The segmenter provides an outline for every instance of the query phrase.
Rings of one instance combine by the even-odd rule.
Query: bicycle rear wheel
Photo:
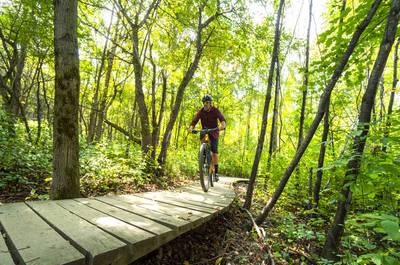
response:
[[[209,165],[208,158],[206,154],[206,144],[204,143],[202,144],[201,145],[199,151],[199,167],[200,183],[202,188],[204,192],[207,192],[210,186],[209,175]]]

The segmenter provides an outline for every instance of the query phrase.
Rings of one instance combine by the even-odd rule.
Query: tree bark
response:
[[[160,108],[158,116],[158,120],[155,124],[155,126],[153,129],[152,135],[152,139],[153,147],[151,156],[153,160],[155,160],[156,154],[156,148],[158,147],[160,131],[164,113],[165,104],[166,100],[167,84],[167,77],[165,71],[161,71],[162,77],[162,96]]]
[[[98,143],[101,139],[104,131],[103,126],[104,120],[107,116],[107,110],[111,103],[107,104],[108,102],[108,92],[109,90],[111,77],[114,61],[117,45],[115,44],[117,41],[119,33],[118,29],[119,21],[119,15],[117,21],[115,25],[116,31],[115,31],[112,43],[112,48],[107,53],[107,69],[104,86],[103,90],[101,94],[100,105],[98,113],[96,130],[95,139]]]
[[[267,172],[269,172],[270,171],[271,161],[273,154],[273,153],[277,148],[277,140],[278,122],[279,110],[280,78],[280,70],[279,59],[277,59],[276,64],[276,80],[275,85],[274,104],[271,131],[270,135],[269,152],[267,164]]]
[[[365,93],[363,97],[357,128],[357,133],[353,138],[352,154],[348,163],[344,181],[333,224],[330,230],[328,231],[324,248],[322,252],[322,256],[330,260],[337,259],[338,248],[344,230],[345,220],[351,201],[351,185],[356,181],[361,165],[361,161],[369,130],[369,124],[371,120],[371,114],[375,99],[379,82],[386,64],[390,52],[395,39],[395,36],[399,20],[400,10],[400,0],[393,0],[383,37],[381,43],[378,55],[371,73]]]
[[[77,33],[77,0],[54,0],[54,35],[55,57],[55,94],[54,113],[53,146],[54,157],[53,158],[53,178],[51,186],[51,199],[62,199],[80,197],[79,164],[79,145],[78,122],[79,89],[80,85],[78,48]]]
[[[392,86],[389,103],[388,105],[388,109],[384,134],[383,144],[382,151],[385,152],[387,151],[387,140],[389,136],[389,130],[391,126],[391,115],[393,111],[394,98],[395,96],[396,88],[398,80],[397,78],[398,58],[398,50],[400,42],[400,38],[398,38],[395,46],[394,55],[393,77],[392,82]]]
[[[130,25],[131,29],[131,36],[133,43],[132,50],[133,54],[132,63],[133,61],[135,80],[135,93],[136,101],[138,108],[141,127],[142,141],[141,145],[144,155],[147,155],[150,149],[151,145],[151,139],[149,117],[148,111],[146,105],[145,98],[143,90],[143,79],[142,81],[143,66],[141,60],[141,53],[139,47],[139,31],[144,25],[149,17],[151,13],[157,9],[160,2],[159,0],[153,0],[151,4],[148,8],[143,18],[139,22],[139,13],[141,12],[141,8],[133,17],[128,14],[126,9],[122,5],[120,0],[118,0],[118,4],[121,11],[123,15],[127,21]]]
[[[156,106],[156,86],[157,72],[157,68],[152,55],[152,50],[153,44],[150,44],[149,55],[150,53],[150,62],[152,66],[152,72],[151,93],[151,110],[152,124],[151,145],[152,145],[151,152],[151,156],[154,161],[155,158],[155,151],[157,147],[156,142],[155,135],[157,128]]]
[[[248,106],[246,131],[245,138],[243,146],[243,149],[241,161],[241,175],[244,176],[243,170],[244,162],[245,157],[248,144],[250,137],[250,123],[251,119],[252,105],[253,105],[251,101],[249,101]]]
[[[324,118],[324,125],[322,137],[321,141],[320,154],[319,152],[318,164],[315,183],[314,190],[314,198],[315,208],[318,208],[319,204],[320,197],[320,193],[322,181],[323,171],[322,169],[324,165],[325,154],[326,152],[326,148],[329,132],[329,126],[330,128],[329,119],[329,109],[330,105],[329,102],[326,106],[326,108]]]
[[[305,138],[302,142],[300,148],[296,151],[295,155],[284,173],[278,186],[270,199],[260,214],[256,219],[257,224],[262,224],[278,200],[286,185],[286,184],[301,158],[312,139],[325,113],[326,104],[329,104],[329,99],[333,89],[344,69],[362,34],[372,19],[382,0],[375,0],[365,19],[359,24],[343,56],[337,65],[334,72],[319,101],[318,110]]]
[[[300,120],[299,133],[297,149],[300,147],[301,143],[303,140],[303,135],[305,118],[305,114],[307,95],[308,91],[309,75],[309,65],[310,35],[312,12],[313,0],[310,0],[309,11],[309,18],[307,31],[306,50],[305,66],[304,71],[303,88],[302,103],[301,107]]]
[[[330,124],[329,115],[330,104],[327,103],[324,118],[324,126],[322,135],[320,151],[319,155],[318,162],[316,177],[314,188],[314,207],[317,208],[319,207],[320,196],[320,192],[322,183],[323,170],[322,169],[324,165],[325,156],[328,137]],[[338,27],[339,28],[338,41],[339,42],[343,41],[342,34],[343,34],[342,29],[344,12],[346,8],[347,0],[343,0],[342,5],[340,11],[340,17]],[[333,131],[332,133],[332,146],[333,144]],[[334,148],[332,148],[332,149],[334,153]],[[330,100],[328,98],[328,103]]]
[[[103,121],[111,127],[115,129],[123,134],[128,137],[129,140],[134,142],[140,145],[141,143],[140,139],[136,138],[132,133],[124,129],[120,126],[106,119]]]
[[[107,33],[105,37],[106,38],[100,61],[100,65],[99,70],[97,77],[94,97],[90,114],[89,125],[88,132],[87,141],[90,145],[94,140],[95,138],[96,128],[98,123],[99,109],[99,96],[100,88],[102,77],[102,75],[107,55],[108,43],[109,38],[111,30],[113,17],[114,13],[114,8],[112,11],[109,27],[108,25]]]
[[[280,30],[281,17],[283,12],[284,0],[280,0],[279,6],[276,19],[275,28],[274,44],[268,78],[268,82],[265,101],[264,106],[261,128],[257,147],[250,178],[246,194],[246,199],[243,208],[250,209],[251,205],[256,176],[257,175],[259,163],[263,149],[266,131],[268,115],[270,101],[271,99],[271,94],[275,64],[277,62],[277,58],[279,54],[280,38],[281,33]]]

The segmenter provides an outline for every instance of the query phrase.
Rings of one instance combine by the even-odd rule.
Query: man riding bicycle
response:
[[[203,129],[207,128],[209,129],[218,127],[218,119],[220,122],[219,130],[212,131],[209,134],[210,144],[215,172],[215,181],[218,181],[218,143],[219,131],[220,130],[224,130],[226,126],[226,121],[219,109],[212,105],[212,95],[205,95],[202,99],[203,107],[198,111],[193,119],[189,128],[189,132],[192,132],[198,121],[201,120],[201,124]],[[204,135],[200,136],[204,138]]]

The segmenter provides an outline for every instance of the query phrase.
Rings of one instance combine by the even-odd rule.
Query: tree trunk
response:
[[[343,56],[337,65],[335,70],[319,101],[318,110],[305,138],[283,175],[279,184],[271,198],[260,214],[256,219],[257,224],[261,224],[265,219],[273,208],[284,189],[286,184],[301,158],[312,139],[325,113],[326,104],[329,104],[329,98],[334,87],[341,75],[351,55],[355,48],[360,37],[376,12],[382,0],[375,0],[365,19],[359,24]]]
[[[400,40],[400,38],[398,38],[395,46],[394,55],[393,77],[392,84],[392,88],[390,96],[390,100],[388,105],[388,109],[385,128],[384,133],[383,146],[381,151],[386,152],[387,148],[387,140],[389,136],[389,130],[391,126],[391,116],[393,109],[394,99],[398,80],[397,78],[398,58],[398,51]]]
[[[313,178],[312,180],[313,172],[313,168],[310,168],[309,171],[308,189],[308,204],[307,206],[308,210],[312,209],[313,192]]]
[[[156,106],[156,89],[157,69],[152,54],[152,49],[153,45],[151,43],[150,45],[150,50],[149,48],[150,58],[150,62],[152,66],[152,73],[151,94],[151,111],[152,125],[151,146],[152,144],[151,152],[151,156],[154,161],[155,157],[155,154],[157,146],[155,142],[155,135],[157,128]]]
[[[319,155],[318,162],[316,177],[314,188],[314,203],[315,208],[319,208],[320,194],[321,186],[322,182],[323,170],[326,148],[329,132],[330,123],[329,118],[329,114],[330,104],[327,103],[324,118],[324,126],[322,135],[320,151]],[[343,17],[347,2],[343,0],[340,12],[340,16],[338,28],[339,28],[338,41],[343,41],[342,34]],[[332,146],[333,144],[333,135],[332,137]],[[334,153],[334,147],[332,147],[333,151]],[[328,103],[330,100],[328,98]]]
[[[128,131],[123,128],[120,126],[106,119],[103,121],[108,125],[121,133],[127,137],[131,141],[138,144],[142,144],[141,143],[140,139],[136,138],[128,128]]]
[[[97,125],[101,123],[102,125],[102,121],[98,121],[100,120],[98,118],[100,114],[99,103],[99,94],[102,77],[102,75],[107,55],[108,43],[109,38],[111,30],[113,17],[114,13],[114,8],[111,15],[110,22],[110,23],[108,27],[106,35],[106,39],[103,50],[101,58],[99,70],[96,82],[96,85],[95,92],[93,100],[92,107],[90,114],[89,126],[88,137],[87,141],[89,144],[93,142],[95,137]],[[98,139],[98,137],[95,138]]]
[[[101,139],[104,131],[103,126],[104,120],[107,116],[107,111],[108,107],[111,103],[107,106],[108,94],[114,61],[117,45],[115,44],[117,41],[119,33],[118,29],[119,21],[119,15],[117,21],[115,25],[116,31],[114,34],[112,47],[110,51],[108,51],[107,56],[107,70],[105,78],[105,82],[103,90],[101,95],[100,106],[98,114],[96,130],[96,135],[95,139],[98,143]]]
[[[271,154],[277,150],[278,146],[278,127],[279,109],[280,101],[279,101],[281,90],[281,86],[280,67],[281,69],[280,63],[278,58],[276,68],[277,66],[276,73],[276,89],[274,97],[274,103],[273,116],[272,125],[274,128],[271,132],[271,136],[272,140],[271,141],[272,147]]]
[[[324,165],[325,154],[326,152],[326,148],[329,132],[329,108],[330,104],[327,104],[326,107],[324,118],[324,127],[321,142],[320,152],[319,154],[317,170],[315,183],[314,190],[314,198],[315,208],[318,208],[319,204],[320,196],[320,192],[321,188],[323,171],[322,169]]]
[[[165,71],[162,71],[162,87],[163,85],[161,104],[158,117],[158,120],[155,125],[155,128],[153,128],[152,140],[153,146],[152,152],[151,156],[154,161],[155,159],[156,153],[156,149],[158,145],[159,141],[159,136],[161,127],[161,123],[162,123],[165,105],[167,88],[167,77]]]
[[[180,116],[176,132],[175,141],[175,149],[178,149],[179,145],[179,137],[182,124],[183,118],[183,113],[181,112],[179,116]]]
[[[99,87],[96,85],[92,103],[91,105],[88,126],[87,143],[91,144],[93,142],[94,138],[95,128],[97,119],[98,105],[98,101]],[[99,68],[96,67],[96,80],[100,80],[99,79],[101,75],[102,63],[101,63]]]
[[[244,161],[248,144],[250,136],[250,123],[251,119],[252,105],[253,105],[251,101],[250,100],[248,106],[247,121],[246,132],[245,136],[245,140],[243,146],[243,150],[241,162],[241,175],[244,176],[243,171],[243,167],[245,163]]]
[[[303,84],[302,103],[301,108],[300,119],[299,132],[297,149],[299,148],[303,139],[304,128],[305,116],[306,103],[308,90],[309,76],[309,62],[310,32],[311,26],[312,12],[313,0],[310,0],[309,11],[309,17],[307,33],[306,46],[306,55],[305,62],[304,75]]]
[[[38,59],[40,60],[36,72],[37,89],[36,91],[37,111],[37,127],[38,125],[37,132],[37,136],[35,142],[36,146],[37,145],[40,139],[41,135],[41,131],[42,111],[42,104],[40,94],[41,83],[40,74],[40,69],[42,68],[44,59]],[[44,89],[45,84],[46,83],[42,83]]]
[[[277,61],[278,53],[279,55],[280,37],[281,34],[280,29],[281,17],[283,12],[284,0],[280,0],[279,6],[276,19],[275,28],[274,44],[268,78],[268,82],[264,107],[262,119],[261,129],[259,137],[255,156],[252,168],[250,179],[247,190],[246,194],[246,198],[243,208],[250,209],[251,205],[256,176],[257,175],[259,163],[263,149],[266,131],[268,115],[270,101],[271,99],[271,93],[273,80],[274,68]]]
[[[12,80],[12,93],[10,103],[10,112],[13,116],[15,120],[16,119],[21,116],[20,115],[21,111],[20,107],[21,89],[21,81],[26,59],[27,53],[26,47],[27,46],[23,45],[17,58],[17,62],[14,80]]]
[[[277,148],[277,140],[278,122],[279,110],[280,78],[280,70],[279,59],[277,59],[276,64],[276,78],[274,100],[273,116],[272,121],[271,131],[270,135],[269,152],[267,164],[267,172],[269,172],[270,171],[271,161],[273,154],[273,153]]]
[[[51,186],[51,199],[62,199],[80,197],[79,164],[79,145],[78,122],[79,87],[80,87],[79,64],[77,33],[77,0],[54,0],[54,35],[55,57],[55,92],[54,115],[53,144],[53,178]]]
[[[371,73],[365,93],[363,97],[357,128],[357,132],[361,132],[361,134],[356,133],[353,139],[352,155],[348,163],[344,181],[341,192],[341,199],[339,200],[332,228],[328,231],[324,248],[322,252],[322,256],[330,260],[337,259],[338,248],[344,230],[345,220],[351,201],[351,190],[350,186],[355,182],[359,173],[363,153],[369,129],[369,124],[371,120],[371,114],[377,91],[379,81],[381,77],[394,41],[399,20],[400,8],[400,0],[393,0],[389,15],[377,58]]]
[[[136,101],[138,108],[140,121],[141,125],[142,145],[142,150],[144,154],[147,154],[151,145],[151,138],[149,124],[149,117],[148,112],[145,101],[145,97],[143,92],[142,69],[142,65],[140,61],[139,52],[138,27],[132,28],[133,48],[133,60],[135,79],[135,91]]]

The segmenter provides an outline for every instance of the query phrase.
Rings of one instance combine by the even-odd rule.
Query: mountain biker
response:
[[[215,181],[218,181],[218,144],[219,130],[224,130],[226,126],[226,121],[224,117],[217,107],[213,106],[212,101],[212,95],[206,95],[202,97],[203,107],[198,111],[193,119],[189,128],[189,132],[192,132],[198,121],[201,120],[201,124],[203,129],[207,128],[208,129],[216,128],[217,127],[220,129],[209,133],[210,144],[215,171]],[[218,119],[220,122],[220,126],[218,127]],[[201,138],[205,136],[201,135]]]

